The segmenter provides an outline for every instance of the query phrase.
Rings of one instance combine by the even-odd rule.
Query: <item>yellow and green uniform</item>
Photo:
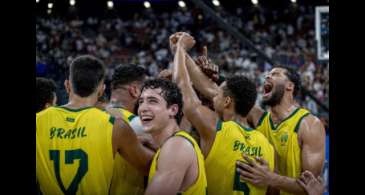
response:
[[[114,167],[114,171],[112,179],[112,183],[110,189],[110,195],[140,195],[144,194],[145,189],[144,188],[144,176],[134,167],[127,162],[124,158],[119,155],[115,155]],[[125,109],[119,107],[119,109],[122,114],[125,121],[130,122],[133,118],[137,116]]]
[[[179,131],[174,134],[174,136],[180,136],[186,139],[193,145],[198,161],[198,168],[199,172],[198,177],[193,185],[192,185],[184,192],[179,193],[179,194],[184,195],[204,195],[206,194],[207,186],[206,174],[205,170],[204,159],[203,155],[197,143],[187,132],[183,131]],[[159,148],[154,157],[150,167],[148,182],[149,183],[151,182],[153,177],[155,174],[157,167],[157,163],[160,152]]]
[[[302,170],[301,163],[301,150],[300,146],[298,142],[298,131],[301,121],[311,113],[307,109],[297,108],[286,118],[276,125],[273,123],[270,112],[265,112],[260,119],[256,128],[265,135],[273,146],[277,154],[277,165],[279,174],[282,175],[293,178],[299,178]],[[289,193],[285,193],[281,192],[281,194],[291,194]]]
[[[266,194],[267,188],[262,188],[254,186],[241,180],[236,166],[237,160],[245,161],[242,156],[242,152],[246,154],[250,157],[260,157],[267,161],[271,170],[274,170],[274,149],[262,133],[250,128],[247,128],[234,121],[228,121],[226,122],[218,121],[216,131],[216,136],[211,149],[205,161],[208,186],[208,194],[211,195],[256,195],[262,195]]]
[[[51,107],[36,114],[36,174],[42,193],[55,195],[60,194],[108,194],[112,176],[114,159],[113,159],[112,136],[114,118],[108,114],[94,107],[89,107],[78,109],[71,109],[64,107]]]

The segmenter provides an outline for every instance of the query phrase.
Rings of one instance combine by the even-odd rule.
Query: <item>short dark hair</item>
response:
[[[46,103],[50,103],[53,101],[54,97],[54,93],[56,93],[56,86],[55,82],[51,79],[44,78],[40,77],[37,77],[36,80],[36,112],[43,110],[46,104]]]
[[[235,76],[227,77],[226,82],[226,87],[222,90],[224,90],[224,94],[225,96],[229,96],[233,98],[235,103],[235,112],[244,117],[248,116],[247,115],[254,105],[256,101],[257,95],[256,87],[255,83],[245,76],[239,75]]]
[[[281,68],[286,70],[286,72],[285,73],[289,80],[294,83],[294,89],[293,93],[294,97],[297,96],[297,95],[301,89],[301,81],[300,76],[296,69],[292,66],[282,65],[278,65],[273,68]]]
[[[129,84],[130,83],[135,81],[139,81],[143,82],[144,81],[146,76],[147,76],[147,72],[145,68],[143,66],[132,64],[123,64],[118,66],[117,66],[114,71],[111,81],[111,89],[116,89],[121,85]]]
[[[173,104],[177,104],[178,106],[178,111],[175,117],[178,125],[181,121],[183,116],[183,101],[182,94],[178,86],[174,83],[168,80],[164,79],[152,79],[150,80],[146,80],[143,85],[141,91],[145,89],[155,89],[160,88],[161,90],[161,95],[165,100],[167,103],[167,107],[171,106]]]
[[[106,72],[105,66],[103,62],[97,58],[93,56],[89,55],[83,55],[76,58],[71,62],[70,67],[70,76],[69,78],[73,86],[74,93],[82,97],[87,97],[91,95],[95,91],[97,87],[104,79]]]

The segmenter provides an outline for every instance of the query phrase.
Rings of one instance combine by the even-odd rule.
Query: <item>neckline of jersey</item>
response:
[[[247,127],[238,122],[239,121],[234,120],[233,122],[235,122],[237,124],[246,131],[250,132],[251,131],[255,129],[253,128]]]
[[[90,106],[74,109],[63,106],[56,106],[56,108],[59,108],[64,109],[68,111],[75,112],[79,112],[87,109],[94,108],[94,106]]]
[[[271,114],[270,112],[269,117],[270,125],[272,130],[277,130],[278,127],[284,122],[296,114],[300,109],[300,107],[297,107],[291,114],[281,121],[275,126],[272,119]]]

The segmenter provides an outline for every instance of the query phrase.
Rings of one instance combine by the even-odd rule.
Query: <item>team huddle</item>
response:
[[[49,90],[53,98],[36,97],[44,101],[37,107],[36,122],[36,167],[37,185],[41,194],[73,194],[170,195],[174,194],[195,195],[222,195],[307,194],[314,195],[323,194],[324,186],[320,176],[323,168],[325,155],[325,130],[319,119],[307,110],[299,107],[294,98],[300,89],[300,77],[293,68],[285,66],[276,66],[265,76],[263,102],[269,108],[265,110],[255,104],[257,96],[256,84],[245,76],[230,76],[226,78],[219,76],[218,68],[209,60],[206,46],[202,55],[195,59],[188,52],[195,44],[194,38],[186,32],[178,32],[170,36],[169,42],[171,51],[174,57],[172,68],[161,72],[158,78],[148,78],[144,67],[136,65],[121,65],[114,69],[110,86],[104,84],[106,69],[102,61],[90,55],[79,56],[71,62],[68,77],[64,83],[69,99],[67,105],[55,106],[56,99],[54,90]],[[110,87],[111,91],[110,100],[101,101],[106,87]],[[37,79],[37,85],[51,85],[43,79]]]

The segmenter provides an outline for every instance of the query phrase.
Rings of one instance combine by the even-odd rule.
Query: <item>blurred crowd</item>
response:
[[[123,63],[131,63],[143,65],[147,68],[150,76],[155,76],[162,70],[172,65],[172,55],[169,50],[168,38],[173,33],[179,31],[186,31],[193,35],[197,41],[196,49],[191,52],[194,57],[200,55],[201,49],[205,44],[208,48],[208,56],[219,66],[221,74],[245,74],[256,80],[259,93],[258,103],[262,93],[262,86],[265,74],[272,66],[263,60],[249,48],[222,29],[211,19],[196,9],[179,9],[163,12],[156,12],[152,9],[137,13],[127,19],[116,16],[103,19],[94,18],[78,19],[68,19],[52,17],[36,19],[36,64],[37,76],[43,76],[54,79],[58,86],[62,86],[69,61],[79,54],[90,54],[101,58],[108,66],[110,78],[116,65]],[[281,10],[276,10],[257,7],[238,8],[233,11],[227,11],[222,8],[216,8],[217,13],[227,22],[235,27],[252,41],[254,45],[272,59],[280,63],[297,67],[302,77],[302,85],[324,104],[328,106],[329,86],[329,62],[321,62],[316,59],[314,19],[314,7],[306,6],[297,6]],[[307,96],[302,95],[298,100],[299,104],[311,110],[314,114],[328,121],[328,114]],[[59,91],[59,103],[65,103],[67,96],[62,87]]]

